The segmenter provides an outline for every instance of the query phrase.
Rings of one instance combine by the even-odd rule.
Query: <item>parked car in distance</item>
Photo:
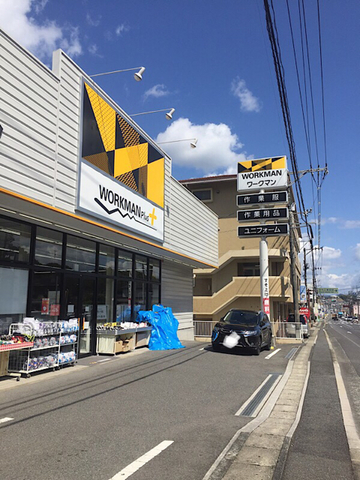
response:
[[[214,326],[212,334],[212,346],[214,351],[218,351],[224,346],[239,348],[251,349],[257,355],[259,355],[263,347],[270,351],[272,340],[272,333],[271,324],[268,317],[264,312],[259,312],[246,310],[232,309]],[[234,342],[231,346],[229,339],[234,340]]]
[[[295,323],[295,314],[291,313],[287,318],[286,323],[286,332],[288,336],[292,336],[297,337],[296,333],[297,328],[301,333],[303,338],[308,338],[309,336],[309,330],[308,321],[305,315],[300,314],[299,319],[300,325]]]

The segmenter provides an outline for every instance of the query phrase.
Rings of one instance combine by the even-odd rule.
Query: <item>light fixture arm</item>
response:
[[[133,117],[141,115],[150,114],[160,112],[165,112],[163,111],[169,112],[166,114],[166,118],[169,120],[173,119],[172,118],[172,116],[176,109],[168,107],[170,108],[161,109],[152,111],[141,112],[128,115],[131,117]]]
[[[196,148],[197,142],[197,138],[192,138],[188,139],[182,139],[170,141],[162,142],[157,142],[157,144],[165,144],[181,142],[185,141],[189,141],[191,142],[190,145],[192,148]]]
[[[90,74],[90,78],[92,78],[100,76],[107,75],[124,72],[130,71],[139,70],[138,75],[140,78],[137,79],[141,80],[142,73],[145,71],[145,67],[135,67],[133,68],[118,70],[107,72],[91,75]]]

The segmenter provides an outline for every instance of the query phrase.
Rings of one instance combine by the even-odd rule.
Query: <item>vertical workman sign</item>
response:
[[[265,158],[253,160],[248,160],[238,163],[237,190],[243,193],[251,193],[256,192],[259,196],[259,202],[262,201],[268,191],[273,191],[288,185],[288,174],[286,156],[279,156],[277,157]],[[270,318],[270,297],[268,263],[268,253],[267,236],[276,232],[276,235],[284,234],[283,230],[288,231],[288,225],[273,224],[255,225],[250,225],[246,227],[239,227],[239,231],[243,230],[243,235],[248,234],[249,237],[254,230],[256,235],[261,237],[259,248],[260,274],[261,308]],[[249,220],[253,221],[256,219],[266,222],[267,219],[275,221],[275,211],[261,209],[256,212],[252,210],[238,212],[238,220],[241,221]],[[282,215],[280,215],[280,209],[276,209],[277,217],[287,217],[288,213],[286,207]],[[244,198],[244,205],[246,202],[246,198]]]

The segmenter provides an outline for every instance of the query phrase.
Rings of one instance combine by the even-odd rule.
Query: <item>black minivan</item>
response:
[[[272,343],[272,331],[270,322],[268,316],[262,311],[257,312],[245,310],[231,309],[215,326],[212,333],[212,346],[214,351],[218,351],[224,346],[230,348],[233,346],[237,348],[247,348],[252,350],[258,356],[264,346],[269,351]],[[231,337],[231,342],[228,341]]]

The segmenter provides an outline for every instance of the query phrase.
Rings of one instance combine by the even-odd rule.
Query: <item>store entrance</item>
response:
[[[95,340],[94,302],[96,286],[96,278],[82,275],[65,275],[65,312],[68,317],[80,318],[79,335],[79,357],[91,354],[95,354]]]

